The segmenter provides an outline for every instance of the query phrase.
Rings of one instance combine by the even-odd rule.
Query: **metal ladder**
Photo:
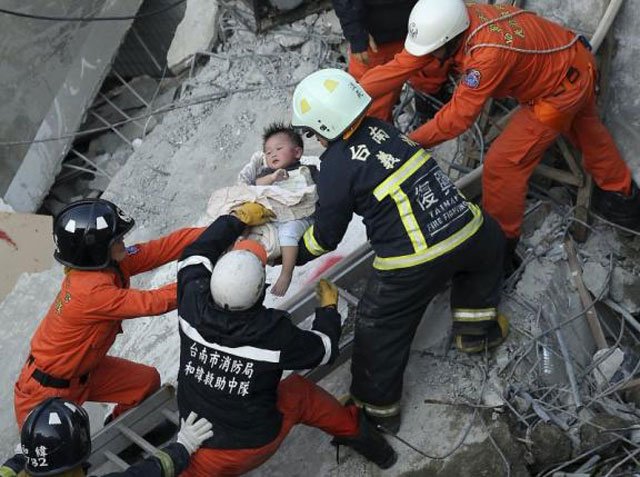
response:
[[[125,470],[131,463],[154,454],[161,448],[169,443],[172,439],[155,446],[144,437],[161,426],[172,424],[178,429],[179,423],[178,410],[174,387],[165,385],[135,408],[128,411],[92,436],[92,453],[88,460],[91,465],[91,474],[99,476],[111,472]],[[374,254],[369,244],[365,243],[342,260],[325,272],[322,276],[332,281],[338,288],[340,297],[343,301],[339,307],[346,305],[349,314],[355,311],[366,281],[372,269]],[[283,304],[282,308],[288,310],[295,324],[299,324],[313,315],[316,305],[314,285],[310,283]],[[352,333],[345,333],[340,344],[340,356],[331,366],[323,366],[301,373],[316,383],[331,373],[342,364],[351,358],[353,339]],[[481,166],[457,181],[456,185],[466,197],[476,197],[480,192]]]

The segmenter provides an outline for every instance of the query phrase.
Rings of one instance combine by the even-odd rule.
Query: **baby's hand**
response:
[[[273,181],[274,182],[282,181],[288,179],[288,172],[284,169],[279,169],[275,171],[275,172],[271,174]]]

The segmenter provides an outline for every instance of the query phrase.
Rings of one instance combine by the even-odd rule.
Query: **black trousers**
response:
[[[415,267],[390,271],[374,270],[368,281],[364,295],[358,306],[356,317],[353,355],[351,365],[352,378],[351,393],[357,400],[376,406],[387,406],[397,403],[402,395],[403,374],[409,357],[410,346],[419,323],[430,301],[451,281],[452,286],[451,299],[451,308],[476,309],[494,308],[498,305],[503,278],[503,257],[505,246],[505,238],[498,224],[488,215],[484,213],[484,223],[475,235],[452,251],[434,260]]]

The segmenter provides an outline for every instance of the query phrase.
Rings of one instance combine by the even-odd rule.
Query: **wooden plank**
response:
[[[572,239],[568,236],[565,240],[564,245],[568,260],[569,267],[581,300],[582,304],[585,308],[589,308],[585,313],[590,329],[596,343],[598,350],[609,347],[598,319],[597,313],[594,306],[590,306],[593,300],[582,279],[582,271],[581,266],[578,260],[576,249]]]
[[[574,212],[574,217],[579,221],[572,224],[571,231],[575,239],[580,242],[584,242],[587,238],[589,233],[589,229],[588,225],[590,217],[589,211],[593,189],[593,183],[591,175],[585,174],[585,183],[578,189],[578,193],[576,201],[576,208]]]
[[[582,181],[571,173],[566,171],[560,170],[543,164],[539,164],[534,171],[534,174],[548,178],[561,183],[570,185],[580,187]]]

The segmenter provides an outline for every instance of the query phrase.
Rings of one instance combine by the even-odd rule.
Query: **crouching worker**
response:
[[[284,369],[306,369],[332,362],[337,357],[341,323],[336,307],[338,291],[330,282],[321,279],[316,288],[319,304],[311,331],[303,330],[293,325],[287,312],[264,307],[266,253],[257,245],[240,242],[227,252],[247,226],[260,225],[268,220],[270,212],[257,203],[245,203],[228,215],[220,217],[184,252],[178,267],[178,303],[181,350],[178,378],[178,403],[181,417],[193,412],[212,421],[214,433],[194,456],[183,476],[239,475],[258,467],[273,455],[294,425],[303,424],[319,428],[335,437],[334,442],[349,446],[384,469],[393,465],[397,458],[393,449],[354,406],[343,407],[335,398],[313,383],[296,374],[280,381]]]
[[[83,477],[87,475],[85,463],[91,452],[91,445],[89,417],[84,409],[70,401],[59,398],[50,398],[39,404],[28,416],[21,430],[21,453],[8,460],[0,469],[0,477],[30,476]],[[212,436],[211,425],[206,419],[196,420],[197,416],[192,413],[187,420],[183,421],[177,436],[177,442],[169,445],[162,450],[122,472],[110,473],[103,477],[175,477],[187,466],[190,454],[197,450],[203,441]]]
[[[160,378],[155,368],[116,357],[106,356],[117,335],[122,332],[121,321],[127,319],[163,314],[177,308],[176,284],[172,283],[154,290],[138,290],[130,288],[130,277],[155,268],[177,259],[187,245],[197,238],[203,230],[199,228],[181,229],[165,237],[142,244],[125,247],[122,237],[134,227],[134,220],[112,203],[101,199],[77,201],[64,209],[54,218],[53,232],[56,249],[54,257],[65,266],[65,277],[58,295],[32,337],[29,355],[14,388],[14,403],[17,422],[20,427],[30,410],[48,397],[62,397],[79,404],[88,401],[117,403],[111,416],[115,417],[124,411],[136,405],[159,388]]]

